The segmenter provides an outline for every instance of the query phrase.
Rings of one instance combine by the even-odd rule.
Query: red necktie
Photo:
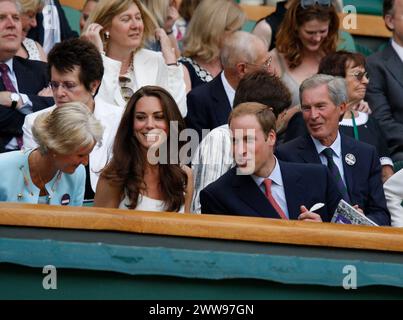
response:
[[[268,179],[264,179],[265,190],[265,195],[269,201],[270,203],[282,219],[288,220],[288,218],[284,212],[274,198],[271,191],[272,180]]]
[[[8,71],[9,69],[7,65],[3,63],[0,64],[1,77],[6,90],[10,92],[17,92],[9,76],[8,75]]]
[[[1,63],[0,66],[1,77],[5,88],[7,91],[17,93],[17,92],[8,74],[8,69],[9,71],[8,65],[4,63]],[[16,137],[18,148],[21,149],[23,145],[23,142],[22,137]]]

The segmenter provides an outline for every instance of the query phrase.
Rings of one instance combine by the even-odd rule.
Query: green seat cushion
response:
[[[77,10],[68,6],[62,6],[69,24],[72,30],[78,32],[76,33],[80,34],[79,22],[80,18],[80,11]]]
[[[345,31],[340,31],[339,34],[339,43],[337,47],[337,50],[346,50],[351,52],[355,52],[357,51],[356,44],[355,44],[353,36],[349,33]]]
[[[352,5],[356,7],[357,11],[357,13],[362,14],[375,15],[382,16],[383,1],[381,0],[344,0],[343,2],[344,6],[348,5]]]

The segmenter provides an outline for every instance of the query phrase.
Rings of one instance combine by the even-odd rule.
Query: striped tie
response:
[[[0,66],[1,75],[4,86],[7,91],[12,92],[17,92],[8,74],[9,69],[7,65],[3,63],[1,63]]]
[[[336,182],[338,188],[341,194],[343,199],[349,203],[351,202],[348,194],[347,189],[343,181],[340,173],[337,166],[333,160],[333,151],[331,148],[327,148],[322,151],[322,154],[326,157],[327,161],[327,165],[330,171]]]
[[[8,74],[9,68],[5,63],[1,63],[0,66],[1,77],[5,88],[7,91],[16,93],[17,92]],[[23,145],[23,143],[22,136],[16,136],[17,146],[18,144],[18,149],[21,149]]]

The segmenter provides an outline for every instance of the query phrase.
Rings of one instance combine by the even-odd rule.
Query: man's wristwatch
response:
[[[18,102],[20,99],[20,98],[19,94],[15,93],[11,93],[10,95],[11,103],[11,107],[12,109],[16,109]]]

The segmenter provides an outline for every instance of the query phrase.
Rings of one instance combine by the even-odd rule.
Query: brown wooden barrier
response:
[[[68,6],[77,10],[81,10],[85,2],[85,0],[60,0],[61,5]]]
[[[71,207],[6,203],[0,203],[0,225],[23,226],[76,229],[105,230],[150,234],[222,239],[286,244],[375,250],[403,252],[403,229],[398,228],[343,225],[294,221],[284,221],[273,219],[210,215],[183,214],[162,212],[162,213],[86,207]]]

